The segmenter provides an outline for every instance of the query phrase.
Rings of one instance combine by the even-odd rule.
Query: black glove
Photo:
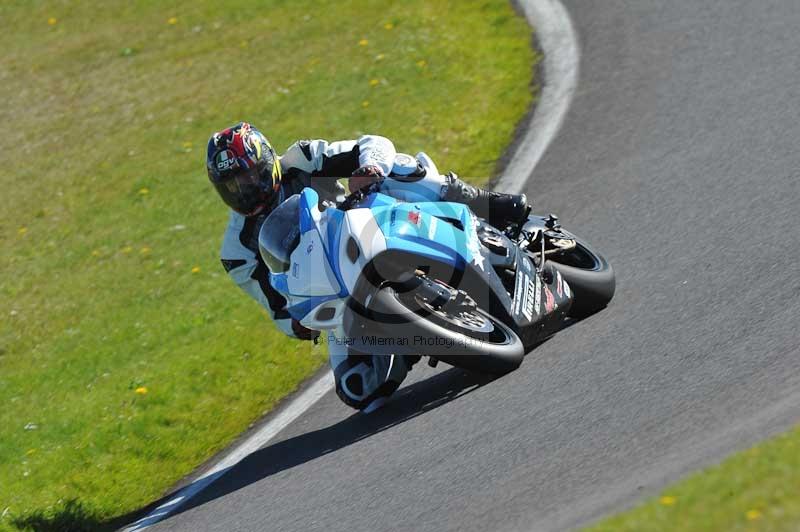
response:
[[[355,170],[351,175],[349,180],[348,187],[351,193],[364,188],[376,182],[379,182],[384,176],[382,169],[375,165],[364,165]]]

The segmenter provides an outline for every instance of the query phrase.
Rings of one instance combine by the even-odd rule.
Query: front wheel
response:
[[[504,323],[478,307],[467,294],[438,282],[419,278],[412,286],[399,287],[387,285],[378,290],[369,302],[369,319],[353,314],[348,328],[354,331],[373,331],[388,337],[400,335],[413,341],[410,347],[417,354],[428,355],[451,365],[480,373],[498,375],[507,373],[519,367],[525,354],[522,342],[516,333]]]
[[[606,307],[613,297],[615,292],[615,275],[613,269],[603,256],[589,247],[586,243],[573,235],[568,235],[576,241],[575,247],[547,257],[547,262],[560,272],[570,287],[574,295],[574,299],[568,315],[577,319],[582,319],[601,310]]]
[[[524,347],[518,336],[507,326],[496,318],[479,308],[464,292],[459,291],[450,302],[437,308],[431,305],[417,294],[406,294],[394,293],[395,300],[408,310],[426,318],[417,322],[425,338],[439,343],[459,342],[465,345],[472,345],[474,349],[464,354],[448,354],[445,350],[435,355],[437,359],[454,366],[481,373],[500,375],[517,369],[524,358]]]

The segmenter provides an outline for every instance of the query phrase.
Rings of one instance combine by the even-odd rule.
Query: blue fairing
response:
[[[334,209],[326,210],[327,234],[323,234],[324,230],[320,225],[322,215],[319,209],[319,195],[314,189],[306,187],[301,191],[300,204],[300,229],[302,234],[312,230],[318,230],[322,241],[326,257],[337,279],[340,288],[339,297],[345,297],[347,294],[338,263],[338,253],[341,230],[341,223],[344,216],[344,212]]]
[[[340,242],[342,234],[341,230],[341,226],[344,215],[342,211],[330,209],[328,213],[327,224],[327,237],[323,239],[324,245],[325,253],[340,286],[340,297],[345,297],[347,293],[339,266],[339,254]]]
[[[288,277],[285,273],[281,274],[274,274],[270,273],[269,277],[270,283],[274,289],[282,294],[289,295],[288,281]]]
[[[399,250],[438,261],[460,269],[473,260],[473,254],[479,246],[472,214],[466,206],[457,203],[435,202],[403,203],[385,194],[373,193],[360,203],[359,208],[369,208],[385,238],[387,250]],[[286,274],[270,275],[270,282],[275,289],[286,296],[290,305],[287,310],[294,319],[301,320],[312,310],[323,302],[348,296],[339,266],[339,253],[344,212],[331,208],[325,212],[325,223],[321,223],[323,218],[318,206],[320,197],[312,188],[306,188],[301,192],[299,223],[301,232],[318,231],[324,246],[325,256],[341,287],[340,294],[309,297],[289,293]]]
[[[321,217],[318,205],[319,201],[319,197],[316,191],[311,188],[306,188],[302,190],[300,197],[300,229],[301,233],[305,233],[315,228]]]
[[[368,208],[373,209],[383,207],[388,207],[397,204],[398,200],[390,196],[379,193],[373,193],[368,196],[359,204],[359,208]]]
[[[471,250],[477,242],[472,215],[468,208],[462,204],[443,202],[402,203],[382,194],[376,194],[370,197],[373,214],[386,239],[387,249],[402,250],[461,268],[465,262],[470,262],[474,259]],[[464,228],[456,227],[452,222]]]

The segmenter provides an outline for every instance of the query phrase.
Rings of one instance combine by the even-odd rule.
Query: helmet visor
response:
[[[256,167],[248,169],[240,169],[233,175],[227,176],[213,183],[217,191],[225,203],[234,210],[243,215],[248,216],[256,214],[266,206],[273,192],[272,183],[265,183],[261,178]]]

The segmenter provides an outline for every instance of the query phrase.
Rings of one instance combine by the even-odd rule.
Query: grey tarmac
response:
[[[800,421],[800,232],[796,224],[800,193],[800,31],[800,5],[794,0],[565,1],[581,43],[580,79],[567,119],[530,179],[526,191],[540,211],[558,213],[566,227],[589,239],[612,262],[617,274],[617,295],[608,309],[573,326],[531,352],[518,372],[490,382],[454,369],[418,367],[387,408],[369,417],[351,413],[331,394],[175,514],[151,530],[410,531],[560,530],[574,528],[629,506],[696,469]]]

